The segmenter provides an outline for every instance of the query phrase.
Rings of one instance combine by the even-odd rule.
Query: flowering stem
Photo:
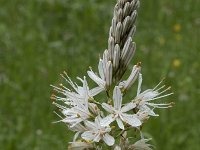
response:
[[[131,130],[131,126],[129,124],[125,129],[120,132],[116,137],[117,138],[120,136],[122,136],[124,132],[129,130],[130,128]]]
[[[97,105],[101,106],[101,104],[93,99],[90,99],[90,102],[93,103],[97,104]]]

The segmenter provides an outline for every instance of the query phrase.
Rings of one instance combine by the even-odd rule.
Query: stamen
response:
[[[62,89],[53,85],[49,85],[55,89],[52,90],[59,92],[57,93],[62,93],[62,94],[66,91]]]
[[[54,112],[55,114],[62,119],[65,119],[55,111]]]
[[[170,93],[168,94],[157,97],[156,97],[152,99],[147,100],[149,101],[158,99],[169,96],[175,93]]]
[[[168,87],[168,88],[159,93],[157,96],[160,95],[165,92],[171,89],[171,87]]]
[[[166,85],[164,85],[159,88],[154,91],[158,91],[164,88]]]
[[[62,120],[51,122],[53,123],[56,124],[54,123],[59,123],[63,121],[63,118]]]
[[[68,109],[68,108],[59,104],[55,102],[51,103],[53,104],[59,108],[65,110],[63,109]]]
[[[154,88],[153,90],[157,90],[156,89],[165,79],[164,77]]]
[[[59,86],[63,88],[64,90],[71,91],[62,84],[59,84]]]

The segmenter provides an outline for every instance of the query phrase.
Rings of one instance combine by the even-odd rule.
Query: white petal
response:
[[[72,99],[82,99],[83,97],[78,94],[74,92],[65,91],[64,95],[69,98]]]
[[[81,136],[83,139],[88,140],[93,140],[96,136],[97,135],[93,132],[91,131],[88,131],[84,132]]]
[[[118,110],[121,109],[122,99],[122,94],[120,88],[117,86],[115,86],[113,93],[114,107],[114,108]]]
[[[92,71],[87,71],[89,77],[100,86],[103,87],[105,87],[105,81],[100,78]]]
[[[142,74],[140,73],[139,72],[138,83],[137,96],[139,95],[141,91],[142,79]]]
[[[64,119],[63,118],[62,122],[71,124],[73,124],[69,127],[72,128],[78,124],[78,123],[82,122],[82,119],[80,118],[74,118],[68,117]]]
[[[115,140],[112,136],[107,133],[103,136],[103,140],[108,146],[112,146],[114,144]]]
[[[150,91],[152,92],[148,92],[144,95],[143,99],[145,100],[148,100],[153,98],[157,96],[159,93],[155,91]]]
[[[89,103],[89,109],[93,112],[91,113],[98,114],[100,110],[99,109],[96,104],[92,103]]]
[[[114,109],[112,106],[107,104],[108,103],[103,103],[102,106],[107,112],[112,113],[113,113]]]
[[[70,130],[75,131],[86,131],[86,129],[82,124],[78,124],[72,128],[70,128]]]
[[[101,58],[99,61],[98,68],[101,79],[105,80],[104,70],[103,65],[103,60]]]
[[[148,115],[157,117],[158,116],[160,115],[156,114],[155,113],[152,108],[151,110],[148,106],[144,105],[139,108],[141,109],[139,110],[144,111],[148,113]]]
[[[109,133],[112,129],[108,126],[109,127],[104,128],[105,132]]]
[[[90,116],[90,111],[89,113],[88,108],[84,107],[86,108],[74,107],[73,108],[74,112],[81,116],[83,118],[89,118]]]
[[[100,93],[104,90],[104,88],[100,86],[96,87],[90,90],[89,92],[89,96],[93,97],[94,96],[95,96]]]
[[[127,89],[129,89],[135,81],[137,78],[141,68],[139,65],[135,65],[133,68],[131,73],[128,79],[127,80],[124,88]]]
[[[112,65],[111,61],[108,61],[106,65],[106,77],[105,75],[106,82],[106,86],[109,87],[111,86],[112,82]]]
[[[101,126],[107,126],[115,120],[114,116],[115,115],[111,114],[107,116],[100,121]]]
[[[140,122],[144,122],[144,121],[149,119],[149,115],[148,112],[142,111],[138,111],[137,114],[138,118],[142,121]],[[142,137],[142,136],[141,135],[141,137]]]
[[[124,126],[122,120],[119,118],[116,119],[118,125],[120,129],[124,130]]]
[[[100,128],[101,127],[100,122],[102,119],[99,114],[95,119],[95,123],[98,129],[98,126]]]
[[[84,76],[83,88],[83,92],[84,102],[85,106],[88,107],[88,103],[89,93],[88,89],[89,91],[87,81],[86,82],[86,77]]]
[[[76,132],[73,138],[73,141],[74,143],[79,136],[80,132]]]
[[[129,103],[122,107],[121,112],[125,112],[129,111],[137,106],[136,105],[136,104],[132,102]]]
[[[100,134],[97,134],[93,140],[93,141],[98,142],[99,142],[101,138]]]
[[[146,101],[155,97],[159,94],[157,91],[153,91],[153,89],[149,89],[147,90],[146,90],[140,94],[139,93],[138,98]]]
[[[121,119],[125,122],[134,127],[137,127],[141,125],[142,124],[140,120],[135,116],[137,115],[131,115],[123,113],[121,116]]]
[[[94,123],[90,121],[85,120],[87,121],[84,122],[87,128],[91,130],[95,130],[97,128],[95,123]]]

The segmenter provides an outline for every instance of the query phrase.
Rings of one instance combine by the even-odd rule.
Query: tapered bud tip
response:
[[[110,38],[109,36],[108,42],[114,42],[114,38],[111,36]]]
[[[129,36],[128,41],[132,42],[132,37],[130,37]]]

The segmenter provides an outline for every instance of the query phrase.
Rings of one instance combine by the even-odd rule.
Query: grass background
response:
[[[50,84],[57,84],[61,82],[59,75],[63,70],[67,70],[71,77],[84,76],[89,66],[96,68],[99,56],[107,46],[107,42],[108,32],[111,21],[115,0],[11,0],[0,0],[0,92],[0,150],[63,150],[67,149],[67,144],[72,138],[72,134],[68,132],[64,124],[52,124],[51,122],[59,119],[52,113],[56,108],[52,106],[51,102],[49,99],[51,92]],[[162,77],[167,77],[166,83],[172,86],[172,90],[175,92],[174,96],[165,99],[167,102],[172,100],[177,104],[174,108],[167,110],[158,110],[160,117],[151,119],[144,127],[144,132],[148,135],[150,134],[158,150],[200,150],[200,82],[199,78],[200,70],[200,46],[199,42],[200,28],[200,15],[199,17],[200,4],[200,0],[141,0],[141,5],[137,22],[137,32],[134,40],[137,44],[137,51],[132,62],[134,64],[141,60],[143,68],[142,71],[144,78],[143,89],[150,88],[157,84]]]

